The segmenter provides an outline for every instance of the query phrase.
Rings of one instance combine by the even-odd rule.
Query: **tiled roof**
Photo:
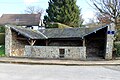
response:
[[[107,26],[105,26],[103,27],[101,27],[97,28],[99,27],[95,28],[97,27],[93,28],[62,28],[64,29],[56,28],[46,29],[40,30],[38,30],[49,38],[83,38],[83,37],[88,35],[101,29],[105,27]]]
[[[95,28],[66,28],[62,29],[58,28],[44,29],[38,31],[24,28],[22,27],[14,26],[10,26],[11,28],[12,29],[17,32],[26,37],[32,39],[45,39],[58,38],[56,39],[63,38],[82,38],[90,34],[98,31],[106,27],[108,26],[106,26]]]
[[[29,39],[46,39],[46,38],[43,34],[38,31],[30,29],[25,28],[20,26],[10,26],[11,29],[17,32],[25,37]]]
[[[0,25],[4,25],[8,24],[22,26],[38,26],[39,24],[40,18],[40,14],[3,14],[0,19]]]

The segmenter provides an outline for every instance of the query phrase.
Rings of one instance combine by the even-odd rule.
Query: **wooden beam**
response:
[[[48,46],[48,40],[46,40],[46,46]]]
[[[106,38],[89,38],[92,40],[96,40],[96,39],[100,40],[100,39],[104,40]]]
[[[46,40],[45,43],[46,41],[46,46],[50,45],[49,44],[50,40]]]
[[[85,47],[85,37],[83,40],[83,47]]]
[[[22,40],[28,40],[25,38],[18,38],[18,37],[15,39]]]
[[[32,46],[35,44],[36,40],[31,40],[29,41],[28,39],[29,44]]]

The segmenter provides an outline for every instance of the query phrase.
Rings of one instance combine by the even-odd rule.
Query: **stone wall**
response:
[[[17,40],[17,33],[11,30],[9,26],[10,25],[6,26],[5,27],[5,52],[6,56],[20,56],[18,57],[24,56],[24,52],[25,46],[27,42],[23,41]]]
[[[107,38],[106,49],[105,59],[109,59],[108,60],[112,59],[112,54],[113,50],[112,52],[113,48],[114,35],[114,34],[110,32],[114,31],[115,31],[115,27],[114,24],[110,24],[108,27],[108,28],[107,32],[108,31],[111,33],[107,34]]]
[[[12,35],[11,30],[9,26],[5,26],[5,52],[6,56],[10,56],[11,55],[11,51],[12,41]]]
[[[49,59],[59,59],[60,58],[60,54],[59,49],[64,49],[65,50],[64,59],[72,59],[85,60],[86,58],[86,47],[63,47],[51,46],[53,47],[49,46],[25,46],[25,56],[28,57],[42,58]]]
[[[21,57],[24,56],[25,45],[29,42],[26,42],[26,40],[20,40],[16,39],[20,37],[18,37],[16,32],[12,31],[12,44],[11,55],[9,56],[17,56]]]

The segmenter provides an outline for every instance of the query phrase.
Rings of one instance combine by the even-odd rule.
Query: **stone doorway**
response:
[[[65,56],[65,49],[59,49],[59,56],[60,58],[64,58]]]
[[[100,45],[100,41],[96,40],[97,41],[93,41],[87,45],[89,46],[85,47],[87,48],[86,55],[87,53],[87,59],[90,60],[97,60],[104,59],[105,53],[104,44],[101,43]]]

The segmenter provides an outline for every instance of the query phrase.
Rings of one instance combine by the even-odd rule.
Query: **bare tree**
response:
[[[106,15],[107,17],[107,19],[110,19],[107,21],[113,22],[115,25],[117,29],[119,15],[120,13],[120,1],[118,0],[91,0],[94,6],[94,7],[97,11],[97,13],[99,13],[103,18],[104,20]],[[108,16],[109,16],[110,17],[108,17]]]
[[[109,24],[111,23],[111,17],[110,16],[106,14],[102,14],[102,15],[98,13],[97,16],[96,14],[97,19],[100,23]]]
[[[40,14],[42,17],[42,15],[44,11],[42,8],[33,6],[28,6],[25,11],[25,13],[30,14]]]

